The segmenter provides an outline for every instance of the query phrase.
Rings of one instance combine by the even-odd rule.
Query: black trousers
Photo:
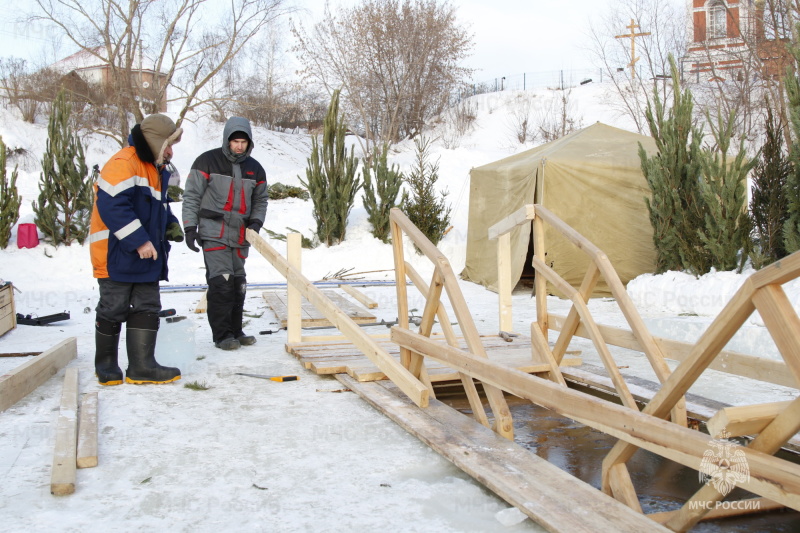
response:
[[[117,282],[107,278],[100,278],[98,281],[100,297],[96,310],[97,319],[115,323],[126,322],[130,314],[149,313],[158,313],[161,309],[159,286],[158,282],[131,283],[127,282]]]

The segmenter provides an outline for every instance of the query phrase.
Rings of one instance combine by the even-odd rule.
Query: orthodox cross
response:
[[[629,34],[618,35],[614,38],[629,38],[631,45],[631,60],[628,66],[631,68],[631,79],[635,79],[635,63],[641,58],[635,57],[635,38],[641,36],[648,36],[652,34],[650,32],[642,33],[644,32],[636,33],[635,28],[639,28],[639,24],[635,24],[634,18],[630,20],[630,25],[625,27],[631,30]]]

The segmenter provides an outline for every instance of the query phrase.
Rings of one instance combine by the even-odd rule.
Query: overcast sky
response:
[[[591,61],[585,50],[591,21],[598,21],[603,11],[614,0],[456,0],[459,20],[470,28],[474,35],[475,47],[467,65],[478,70],[475,75],[476,82],[498,77],[527,73],[592,67]],[[65,49],[56,52],[57,40],[42,24],[27,24],[15,20],[20,16],[19,5],[12,0],[0,0],[0,57],[17,56],[36,62],[48,61],[65,56],[73,50]],[[319,19],[325,0],[295,0],[296,5],[309,9],[304,18],[308,20]],[[356,4],[358,0],[331,0],[331,6]]]

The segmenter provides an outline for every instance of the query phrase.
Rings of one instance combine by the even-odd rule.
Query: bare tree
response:
[[[129,115],[138,123],[147,114],[157,111],[162,102],[167,100],[168,87],[179,92],[175,99],[181,103],[178,123],[199,106],[215,100],[218,96],[204,91],[209,84],[264,26],[288,11],[283,0],[231,0],[228,11],[214,11],[215,4],[206,0],[34,0],[39,11],[33,18],[52,24],[79,50],[109,67],[108,87],[109,105],[115,109],[117,118],[114,129],[98,132],[117,139],[123,145],[129,130]],[[150,67],[155,75],[145,83],[141,75],[143,67]]]
[[[366,152],[370,151],[375,142],[395,142],[404,137],[413,137],[420,133],[426,122],[440,113],[448,106],[450,95],[472,72],[458,65],[472,49],[472,36],[458,23],[455,6],[435,0],[366,0],[356,7],[340,9],[334,14],[326,3],[324,20],[315,24],[309,33],[300,24],[292,29],[298,43],[295,49],[303,66],[306,78],[318,82],[329,92],[342,87],[351,127],[360,129],[367,140]]]
[[[534,123],[530,130],[541,143],[546,143],[560,138],[582,128],[583,118],[575,115],[574,103],[571,99],[572,88],[566,89],[555,89],[549,97],[539,98],[534,102]]]
[[[611,4],[600,21],[594,25],[591,31],[591,52],[596,62],[610,80],[615,89],[613,99],[608,103],[617,109],[620,114],[633,120],[640,134],[646,132],[648,127],[644,117],[648,97],[654,86],[660,90],[663,100],[668,102],[666,91],[671,90],[665,81],[669,73],[668,56],[682,57],[685,46],[686,11],[675,8],[675,3],[661,0],[622,0]],[[635,51],[637,58],[631,58],[631,44],[629,38],[616,38],[630,33],[631,19],[637,26],[635,33],[649,33],[650,35],[635,38]],[[631,61],[637,59],[634,64],[636,73],[634,78],[630,73]]]

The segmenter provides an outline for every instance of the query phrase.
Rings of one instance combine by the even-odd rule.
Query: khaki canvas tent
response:
[[[488,228],[528,203],[542,204],[604,251],[624,283],[643,273],[654,272],[655,254],[648,212],[644,199],[651,194],[641,170],[638,148],[640,142],[649,154],[655,153],[655,143],[652,138],[598,123],[541,146],[474,169],[470,172],[470,194],[467,251],[463,278],[497,290],[497,242],[488,240]],[[573,286],[579,287],[589,262],[583,253],[545,224],[546,262]],[[517,227],[511,234],[511,264],[512,286],[520,280],[531,246],[531,224]],[[608,294],[607,287],[602,279],[593,296]]]

